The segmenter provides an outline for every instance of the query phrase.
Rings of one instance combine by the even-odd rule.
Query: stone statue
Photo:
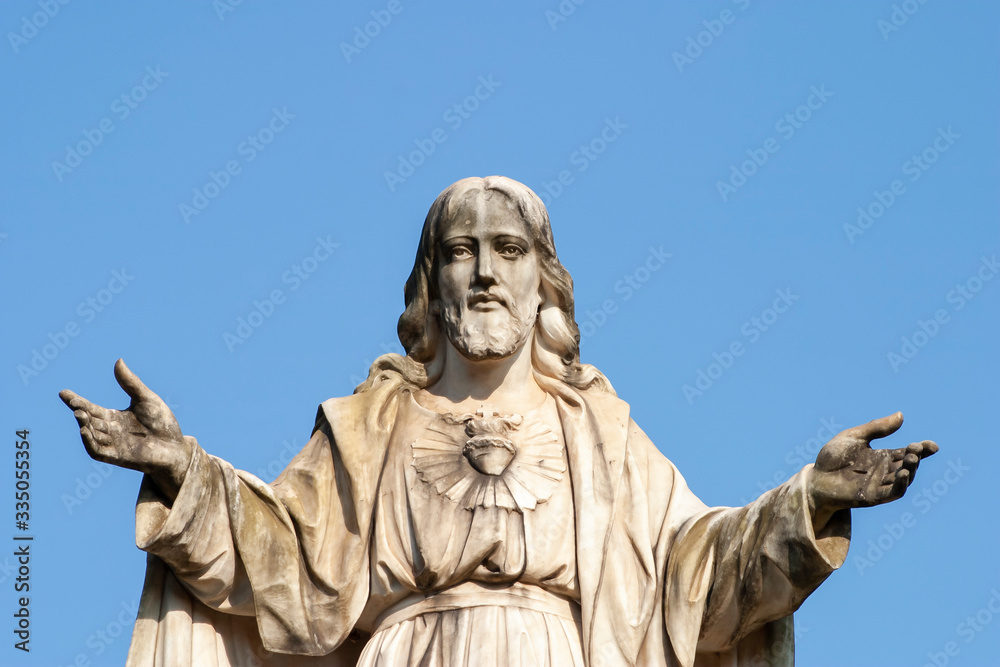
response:
[[[894,501],[904,494],[921,460],[939,449],[930,440],[891,450],[871,449],[870,442],[895,432],[903,421],[899,413],[842,432],[825,445],[815,462],[744,508],[707,507],[691,492],[681,475],[629,417],[629,408],[598,369],[580,362],[571,276],[557,259],[547,212],[539,198],[524,185],[504,177],[466,178],[447,188],[432,205],[424,225],[397,330],[407,355],[386,354],[372,364],[367,380],[350,396],[321,404],[310,441],[271,485],[206,453],[192,437],[184,435],[168,406],[119,360],[114,373],[132,403],[123,412],[100,407],[67,390],[59,394],[75,414],[87,452],[96,459],[145,473],[136,511],[137,546],[149,553],[146,580],[127,664],[132,667],[278,665],[282,667],[436,665],[652,665],[671,666],[792,665],[792,612],[847,557],[851,509]]]

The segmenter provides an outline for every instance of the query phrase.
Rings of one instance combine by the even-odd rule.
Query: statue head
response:
[[[557,257],[547,210],[538,196],[522,183],[500,176],[465,178],[446,188],[433,203],[424,222],[413,269],[404,287],[405,309],[398,322],[398,335],[407,355],[405,364],[397,355],[385,355],[373,363],[368,381],[358,389],[370,384],[379,369],[392,368],[417,385],[428,386],[441,374],[442,346],[449,341],[470,360],[497,358],[509,355],[529,343],[534,371],[582,389],[594,384],[610,389],[606,380],[595,368],[579,362],[579,331],[575,321],[572,279]]]
[[[521,350],[533,331],[543,298],[538,246],[534,239],[538,234],[532,230],[510,199],[482,186],[480,178],[475,180],[452,193],[431,232],[433,255],[430,280],[430,314],[436,315],[436,323],[455,350],[471,362],[507,358]],[[422,328],[417,337],[427,330]]]

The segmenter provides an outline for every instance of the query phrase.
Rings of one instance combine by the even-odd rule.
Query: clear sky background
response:
[[[846,563],[803,605],[796,618],[799,665],[996,665],[1000,649],[1000,578],[997,526],[998,228],[998,5],[988,2],[648,2],[428,3],[77,3],[21,0],[0,5],[3,131],[0,135],[0,269],[4,298],[0,498],[0,664],[50,667],[123,664],[143,576],[144,556],[135,546],[133,504],[141,477],[91,463],[57,391],[68,387],[109,408],[128,405],[111,372],[119,356],[170,403],[184,429],[210,452],[270,481],[309,436],[319,401],[351,392],[376,355],[399,348],[394,329],[424,215],[438,193],[459,177],[502,174],[522,181],[547,199],[560,257],[574,277],[584,359],[604,371],[641,426],[708,504],[739,505],[794,474],[834,432],[902,409],[907,421],[888,446],[934,438],[942,452],[925,462],[906,497],[892,505],[854,512],[854,540]],[[31,535],[31,654],[13,649],[14,535]],[[15,430],[30,429],[30,529],[15,530]]]

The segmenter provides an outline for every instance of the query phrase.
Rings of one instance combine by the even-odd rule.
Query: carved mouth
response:
[[[507,304],[506,301],[498,295],[488,292],[481,292],[471,295],[468,299],[469,308],[473,308],[480,304],[495,303],[506,308]]]

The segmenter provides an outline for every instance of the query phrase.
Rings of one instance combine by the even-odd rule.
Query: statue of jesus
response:
[[[682,476],[639,428],[602,373],[580,361],[572,279],[557,257],[546,207],[529,188],[506,177],[466,178],[442,191],[426,217],[397,329],[407,355],[387,354],[376,360],[355,394],[321,403],[310,441],[270,485],[209,454],[181,429],[165,403],[119,360],[114,373],[132,403],[123,411],[102,408],[67,390],[59,394],[76,416],[85,448],[94,459],[144,472],[136,513],[137,546],[149,553],[146,578],[127,665],[133,667],[278,665],[283,667],[508,665],[708,667],[793,664],[792,613],[844,561],[850,540],[850,509],[890,502],[903,496],[921,460],[939,449],[928,440],[897,449],[872,449],[870,442],[895,432],[903,421],[899,413],[841,432],[825,445],[814,463],[743,508],[707,507],[690,491]]]

